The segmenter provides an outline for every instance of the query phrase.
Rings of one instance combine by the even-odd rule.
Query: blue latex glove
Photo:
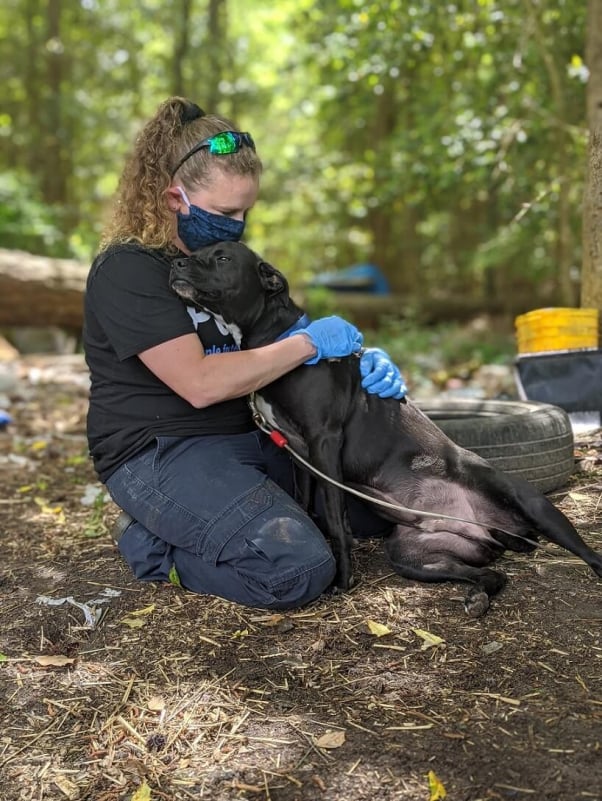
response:
[[[317,352],[315,356],[304,363],[310,365],[317,363],[320,359],[338,358],[347,356],[360,351],[363,340],[363,336],[356,327],[339,317],[331,316],[313,321],[305,328],[294,330],[290,335],[304,334],[308,336],[316,348]]]
[[[386,352],[378,348],[369,348],[364,350],[360,360],[360,371],[362,378],[361,386],[370,394],[376,394],[383,398],[394,398],[399,400],[406,396],[407,389],[406,384],[400,371]]]

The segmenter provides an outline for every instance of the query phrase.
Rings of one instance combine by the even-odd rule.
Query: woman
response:
[[[138,579],[178,581],[189,590],[217,595],[246,605],[267,608],[291,608],[311,601],[330,585],[334,574],[333,557],[319,529],[294,502],[292,470],[289,457],[254,427],[244,396],[302,364],[357,352],[363,339],[355,327],[336,316],[318,320],[288,338],[265,347],[242,352],[216,319],[187,307],[167,286],[171,258],[221,240],[239,240],[258,192],[261,164],[250,134],[238,132],[229,120],[205,113],[193,103],[176,97],[166,100],[143,129],[124,168],[111,220],[89,274],[85,302],[84,346],[91,377],[88,441],[98,476],[122,511],[114,534],[120,550]],[[398,370],[384,352],[373,349],[361,356],[360,365],[366,390],[400,398],[406,390]],[[355,504],[362,535],[384,532],[387,523]]]

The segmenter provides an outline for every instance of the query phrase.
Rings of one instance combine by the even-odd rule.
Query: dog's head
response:
[[[169,281],[171,289],[190,304],[222,317],[226,323],[234,324],[244,332],[256,323],[261,316],[267,304],[276,297],[284,306],[288,301],[288,284],[285,278],[278,270],[262,260],[259,256],[240,242],[221,242],[196,251],[189,256],[175,259],[172,263]]]

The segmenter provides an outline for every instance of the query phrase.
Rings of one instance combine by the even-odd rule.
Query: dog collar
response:
[[[276,341],[279,341],[290,336],[294,332],[306,328],[310,324],[311,320],[308,315],[304,313],[291,327],[282,333],[277,337]]]

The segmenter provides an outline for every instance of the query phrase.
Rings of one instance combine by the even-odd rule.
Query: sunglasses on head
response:
[[[235,153],[239,151],[243,145],[250,147],[255,151],[255,145],[251,135],[247,132],[224,131],[207,138],[196,144],[179,162],[171,174],[172,178],[179,169],[189,158],[202,149],[207,148],[212,155],[227,155]]]

